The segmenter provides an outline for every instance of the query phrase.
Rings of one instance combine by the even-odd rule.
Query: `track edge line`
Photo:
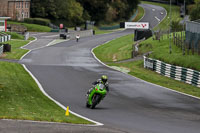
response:
[[[39,81],[37,79],[28,69],[23,63],[22,65],[27,72],[29,73],[36,83],[40,89],[41,92],[47,97],[54,102],[63,109],[66,110],[67,108],[63,105],[57,101],[55,100],[46,93],[43,88]],[[76,115],[76,116],[91,122],[96,124],[94,125],[90,125],[82,124],[85,126],[101,126],[105,125],[101,123],[90,119],[76,113],[70,110],[69,111],[70,113],[74,115]]]
[[[116,69],[114,69],[111,67],[107,65],[97,58],[93,51],[94,49],[109,42],[113,40],[115,40],[116,39],[112,39],[112,40],[108,41],[105,43],[97,46],[93,48],[92,48],[91,52],[93,56],[98,62],[107,67],[113,70],[115,70],[122,73],[126,74],[137,79],[141,80],[141,81],[155,86],[168,90],[176,93],[181,94],[185,96],[186,96],[200,100],[200,98],[192,95],[177,91],[169,88],[158,85],[150,82],[148,82],[144,80],[134,76],[121,71]]]

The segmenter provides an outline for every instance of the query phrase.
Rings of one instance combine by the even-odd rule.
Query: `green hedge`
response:
[[[25,23],[34,24],[44,25],[45,26],[49,26],[49,23],[52,22],[48,19],[38,18],[25,18],[24,21]]]

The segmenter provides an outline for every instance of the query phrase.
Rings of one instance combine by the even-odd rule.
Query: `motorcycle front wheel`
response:
[[[99,95],[94,95],[92,99],[92,105],[89,107],[92,109],[94,109],[96,105],[100,102],[101,96]]]

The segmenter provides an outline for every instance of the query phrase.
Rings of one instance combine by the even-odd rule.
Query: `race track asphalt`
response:
[[[92,36],[92,37],[81,38],[78,43],[74,40],[72,40],[47,47],[31,51],[28,55],[25,56],[21,62],[26,65],[26,66],[39,81],[47,93],[53,98],[65,106],[69,106],[72,111],[96,121],[103,123],[108,127],[118,129],[121,131],[133,133],[199,133],[200,129],[200,100],[180,94],[158,86],[153,85],[131,76],[108,68],[99,63],[93,56],[91,52],[92,48],[93,48],[108,41],[134,32],[131,30],[125,30],[109,34]],[[92,110],[85,107],[85,94],[90,87],[92,82],[100,77],[103,73],[109,76],[110,92],[102,102],[96,109]],[[155,16],[160,19],[164,18],[165,12],[163,16],[160,12],[164,12],[166,11],[162,8],[145,4],[142,5],[145,9],[146,14],[141,21],[149,21],[152,28],[158,24],[158,20]]]

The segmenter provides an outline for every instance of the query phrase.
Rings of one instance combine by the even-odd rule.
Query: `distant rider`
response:
[[[94,86],[98,84],[101,83],[104,85],[105,85],[107,92],[109,92],[108,78],[106,75],[102,75],[101,78],[102,79],[99,79],[91,84]],[[88,90],[87,95],[87,96],[91,93],[94,88],[93,86],[92,88]]]
[[[76,35],[76,40],[78,43],[80,36],[80,35]]]

